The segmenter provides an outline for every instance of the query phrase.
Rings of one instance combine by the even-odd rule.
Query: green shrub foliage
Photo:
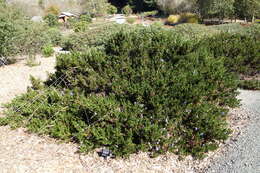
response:
[[[107,9],[107,13],[110,14],[116,14],[117,12],[117,7],[116,7],[113,5],[112,4],[108,4]]]
[[[204,40],[203,39],[199,45],[198,43],[198,48],[204,49],[208,49],[208,51],[212,53],[214,57],[224,57],[225,62],[225,66],[230,70],[237,73],[240,73],[248,75],[254,75],[260,73],[260,40],[257,39],[253,37],[245,35],[228,33],[220,33]]]
[[[105,41],[110,35],[119,30],[122,28],[126,29],[130,27],[130,26],[121,25],[111,24],[103,24],[100,26],[96,26],[95,29],[89,29],[84,32],[79,32],[71,34],[63,39],[61,46],[64,50],[75,51],[83,51],[89,48],[90,47],[102,46]]]
[[[175,33],[161,29],[143,28],[129,31],[120,31],[110,37],[103,45],[103,49],[92,48],[82,53],[77,52],[60,56],[57,60],[56,71],[45,84],[44,90],[37,81],[37,85],[26,94],[17,98],[8,106],[10,115],[0,124],[10,123],[14,127],[25,126],[33,132],[46,133],[57,138],[68,140],[72,139],[80,143],[82,151],[88,151],[104,146],[110,148],[116,156],[124,156],[141,151],[148,151],[153,156],[169,151],[181,154],[190,154],[201,157],[203,153],[216,148],[219,141],[226,139],[230,132],[226,125],[227,108],[237,106],[236,91],[237,86],[235,77],[225,70],[223,59],[211,58],[207,51],[191,52],[190,43],[182,41]],[[32,100],[38,94],[45,95],[34,102],[31,107],[22,106],[26,100]],[[13,113],[14,108],[19,108],[22,113],[18,114]],[[65,78],[54,85],[53,82]]]
[[[86,14],[82,15],[79,17],[79,19],[82,23],[82,21],[89,23],[93,22],[92,21],[92,19],[90,15]]]
[[[48,35],[51,40],[50,39],[51,43],[52,44],[56,46],[61,44],[62,40],[62,35],[60,30],[56,28],[50,28],[45,32],[46,34],[47,35]]]
[[[51,14],[47,14],[44,18],[45,23],[49,26],[51,27],[55,27],[59,25],[57,16],[53,14],[49,13]]]
[[[54,54],[54,50],[52,45],[50,44],[43,46],[42,51],[42,55],[43,53],[44,57],[49,57],[53,55]]]
[[[133,11],[130,5],[126,5],[123,9],[122,7],[122,13],[126,15],[127,16],[131,15],[133,12]]]
[[[256,80],[254,79],[252,80],[241,80],[239,84],[239,87],[243,89],[252,90],[260,90],[260,80]]]

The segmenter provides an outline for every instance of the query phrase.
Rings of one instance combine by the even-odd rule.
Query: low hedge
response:
[[[241,80],[239,84],[239,88],[243,89],[252,90],[260,90],[260,80]]]
[[[208,26],[209,29],[212,29],[220,31],[226,33],[237,34],[249,36],[256,39],[260,40],[260,24],[252,24],[248,26],[244,26],[238,23],[233,23],[231,24],[224,24],[220,25]]]
[[[83,51],[91,47],[101,46],[108,37],[113,33],[122,28],[127,29],[127,27],[131,27],[129,26],[112,24],[101,24],[103,25],[94,26],[94,28],[91,28],[91,25],[85,32],[75,33],[72,34],[64,38],[61,44],[61,46],[64,50],[71,51]]]
[[[201,40],[200,43],[195,46],[195,49],[205,49],[212,53],[215,58],[224,57],[225,65],[230,71],[241,74],[248,75],[252,76],[260,73],[260,51],[259,53],[260,47],[260,40],[250,36],[238,34],[226,33],[220,33],[208,38]]]
[[[36,82],[29,92],[17,98],[9,106],[9,117],[1,120],[1,124],[11,124],[15,127],[26,126],[32,131],[51,135],[60,139],[73,140],[81,144],[81,151],[90,151],[96,148],[107,147],[117,156],[124,156],[141,151],[148,151],[153,156],[170,151],[183,155],[190,154],[194,156],[201,157],[203,153],[216,148],[219,142],[225,140],[228,136],[230,131],[227,126],[226,119],[228,107],[238,107],[237,93],[237,79],[224,68],[223,59],[212,58],[206,51],[193,52],[188,48],[191,43],[181,41],[179,36],[162,29],[143,28],[129,31],[121,31],[111,36],[103,45],[103,49],[91,48],[83,53],[77,52],[60,56],[57,60],[56,71],[44,85]],[[41,92],[44,96],[32,103],[31,107],[22,106]],[[62,78],[65,78],[53,86],[53,82]],[[15,112],[16,108],[20,108],[20,113]]]

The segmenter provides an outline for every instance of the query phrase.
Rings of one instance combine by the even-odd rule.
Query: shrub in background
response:
[[[227,68],[228,69],[233,72],[240,73],[246,75],[250,75],[259,74],[260,72],[260,51],[259,53],[260,47],[260,40],[256,40],[255,38],[245,35],[236,34],[228,33],[222,33],[218,34],[213,36],[214,37],[207,38],[201,41],[197,46],[197,48],[207,49],[212,53],[215,58],[224,57],[225,57],[225,64]]]
[[[167,23],[170,24],[174,24],[179,22],[181,18],[181,16],[179,15],[170,15],[167,19]]]
[[[109,36],[115,32],[116,32],[122,28],[123,28],[126,30],[131,26],[127,25],[108,24],[104,24],[106,25],[101,25],[97,27],[94,29],[89,29],[84,32],[79,32],[71,34],[63,39],[61,46],[64,50],[73,51],[83,51],[89,48],[90,47],[101,46],[102,48],[102,44],[106,41],[105,40],[109,38]]]
[[[158,21],[154,22],[151,24],[153,28],[154,27],[163,27],[164,23],[161,21]]]
[[[183,13],[179,15],[171,15],[167,18],[167,22],[168,24],[183,23],[197,23],[199,22],[199,18],[196,14],[190,13]]]
[[[50,28],[46,30],[45,33],[51,40],[51,44],[55,46],[57,46],[61,44],[62,40],[62,35],[59,29],[55,28]]]
[[[194,44],[202,39],[206,38],[211,37],[219,33],[220,33],[220,31],[216,29],[203,25],[199,24],[195,24],[183,23],[185,24],[176,25],[173,30],[177,33],[181,35],[183,39],[190,40],[192,40]]]
[[[117,9],[114,5],[110,4],[107,6],[107,13],[110,14],[116,14],[117,13]]]
[[[158,11],[154,10],[155,11],[150,11],[144,12],[140,15],[143,17],[153,17],[157,15],[158,13]]]
[[[242,26],[241,24],[235,23],[231,23],[233,24],[225,24],[212,26],[208,26],[211,28],[216,29],[222,32],[226,32],[236,34],[245,35],[254,38],[258,40],[260,40],[260,24],[252,24],[248,26]]]
[[[21,27],[21,25],[25,19],[25,17],[23,13],[18,9],[12,6],[10,6],[4,3],[0,3],[0,57],[4,57],[11,56],[16,54],[18,50],[16,48],[14,38],[15,40],[17,36]]]
[[[60,10],[58,6],[54,5],[50,5],[52,6],[47,7],[45,11],[46,16],[47,15],[51,14],[56,16],[56,17],[60,14]]]
[[[18,50],[17,54],[22,54],[27,55],[30,53],[36,54],[41,52],[43,46],[47,44],[51,44],[51,39],[49,35],[48,36],[46,32],[49,28],[46,25],[32,22],[30,21],[26,21],[23,26],[20,26],[19,34],[16,36],[15,45]]]
[[[260,80],[256,80],[252,79],[254,80],[241,80],[239,83],[239,87],[243,89],[252,90],[260,90]]]
[[[131,15],[133,12],[133,11],[130,5],[126,5],[126,6],[122,8],[122,13],[126,15],[127,16]]]
[[[136,19],[132,17],[129,17],[125,20],[130,24],[134,24],[136,20]]]
[[[40,8],[44,9],[45,7],[45,5],[44,0],[38,0],[38,4]]]
[[[49,26],[51,27],[55,27],[59,25],[58,19],[56,15],[49,13],[51,14],[47,14],[44,18],[45,23]]]
[[[90,15],[85,14],[80,16],[79,21],[88,22],[86,23],[91,23],[92,21],[92,19]]]
[[[12,38],[14,37],[17,31],[13,24],[9,21],[3,18],[0,18],[0,57],[10,56],[10,55],[14,53],[13,46]]]
[[[52,45],[50,44],[46,44],[48,45],[44,45],[42,49],[42,53],[44,57],[49,57],[53,55],[54,54],[54,50]]]
[[[91,14],[91,18],[92,17],[104,16],[107,12],[107,6],[109,5],[107,1],[108,0],[83,0],[81,4],[85,11],[89,12]]]
[[[89,23],[84,21],[79,21],[73,24],[73,28],[74,32],[83,32],[87,31]]]
[[[180,18],[180,22],[185,23],[198,23],[199,22],[199,18],[197,14],[191,13],[185,13],[181,14]]]

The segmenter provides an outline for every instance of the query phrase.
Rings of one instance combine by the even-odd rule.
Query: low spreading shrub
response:
[[[140,29],[121,30],[117,33],[110,36],[108,40],[103,43],[103,49],[91,48],[84,52],[78,52],[62,55],[57,59],[56,71],[45,84],[38,84],[27,93],[17,98],[9,105],[9,116],[1,120],[1,124],[10,124],[15,127],[26,126],[29,130],[42,134],[47,134],[60,139],[76,141],[80,143],[82,151],[88,151],[101,147],[107,147],[117,156],[124,156],[141,151],[149,151],[153,156],[169,151],[181,154],[190,154],[200,157],[203,153],[216,148],[219,142],[226,139],[230,133],[226,123],[227,108],[237,106],[236,91],[237,86],[235,77],[226,70],[222,59],[211,58],[207,51],[194,52],[188,47],[191,43],[184,41],[177,35],[169,31],[158,28],[142,28]],[[31,107],[22,106],[28,100],[32,100],[40,93],[45,95],[32,103]],[[14,113],[18,107],[21,113]]]
[[[63,38],[60,30],[56,28],[50,28],[48,29],[47,29],[45,33],[51,40],[51,44],[55,46],[57,46],[61,44],[62,40],[62,38]]]
[[[154,10],[155,11],[150,11],[144,12],[140,15],[143,17],[153,17],[157,15],[158,13],[158,11]]]
[[[241,80],[239,84],[239,87],[243,89],[252,90],[260,90],[260,80]]]
[[[170,24],[174,24],[179,22],[181,18],[181,16],[179,15],[170,15],[167,19],[167,23]]]
[[[199,22],[199,18],[196,14],[190,13],[182,13],[184,14],[176,15],[170,15],[167,19],[167,24],[171,24],[184,23],[197,23]]]
[[[94,29],[89,29],[84,32],[82,32],[74,33],[64,38],[62,42],[61,46],[64,50],[73,51],[83,51],[89,48],[89,47],[98,46],[102,46],[102,45],[107,38],[109,38],[110,35],[115,32],[121,28],[123,28],[127,30],[129,27],[130,26],[111,24],[106,24],[108,25],[103,25],[99,26]]]
[[[177,33],[181,35],[183,39],[190,40],[192,40],[194,44],[198,41],[199,41],[206,38],[211,37],[221,32],[216,29],[212,28],[210,28],[207,26],[199,24],[195,24],[183,23],[185,24],[176,25],[173,30]]]
[[[54,54],[54,50],[52,45],[50,44],[46,44],[48,45],[43,46],[42,51],[43,56],[45,57],[49,57],[53,55]]]
[[[183,13],[182,15],[181,13],[180,22],[185,23],[198,23],[199,22],[199,18],[198,15],[191,13]]]
[[[47,29],[48,31],[48,27],[41,23],[35,23],[27,19],[25,15],[21,11],[15,7],[10,5],[5,4],[0,6],[0,57],[4,57],[6,62],[10,63],[15,61],[14,56],[18,54],[27,55],[31,53],[35,54],[41,51],[43,45],[48,44],[51,42],[50,36],[46,32]]]
[[[213,37],[207,38],[203,40],[199,43],[195,49],[197,48],[206,49],[213,54],[213,56],[217,58],[222,57],[226,57],[224,58],[225,62],[225,65],[230,71],[242,74],[248,75],[252,75],[259,74],[260,72],[260,40],[256,40],[256,39],[249,36],[237,34],[223,33],[219,33],[221,34],[214,35]]]
[[[79,21],[84,22],[91,23],[92,21],[92,19],[90,15],[84,14],[83,16],[82,14],[79,18]]]
[[[44,18],[45,23],[49,26],[51,27],[55,27],[59,25],[58,19],[56,15],[52,14],[47,14]]]
[[[85,21],[77,21],[79,22],[75,22],[73,25],[73,28],[74,32],[83,32],[87,31],[89,23]]]
[[[221,31],[222,32],[237,34],[249,36],[258,40],[260,40],[260,24],[252,24],[248,26],[242,26],[241,24],[235,23],[231,23],[233,24],[226,24],[211,26],[208,27],[211,28]]]
[[[125,20],[130,24],[134,24],[136,20],[136,19],[132,17],[129,17]]]
[[[157,21],[155,22],[154,22],[150,25],[153,27],[159,27],[159,28],[164,26],[164,23],[161,21]]]

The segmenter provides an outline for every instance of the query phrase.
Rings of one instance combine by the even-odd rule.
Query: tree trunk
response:
[[[253,24],[255,20],[255,16],[253,14],[252,18],[252,22]]]

